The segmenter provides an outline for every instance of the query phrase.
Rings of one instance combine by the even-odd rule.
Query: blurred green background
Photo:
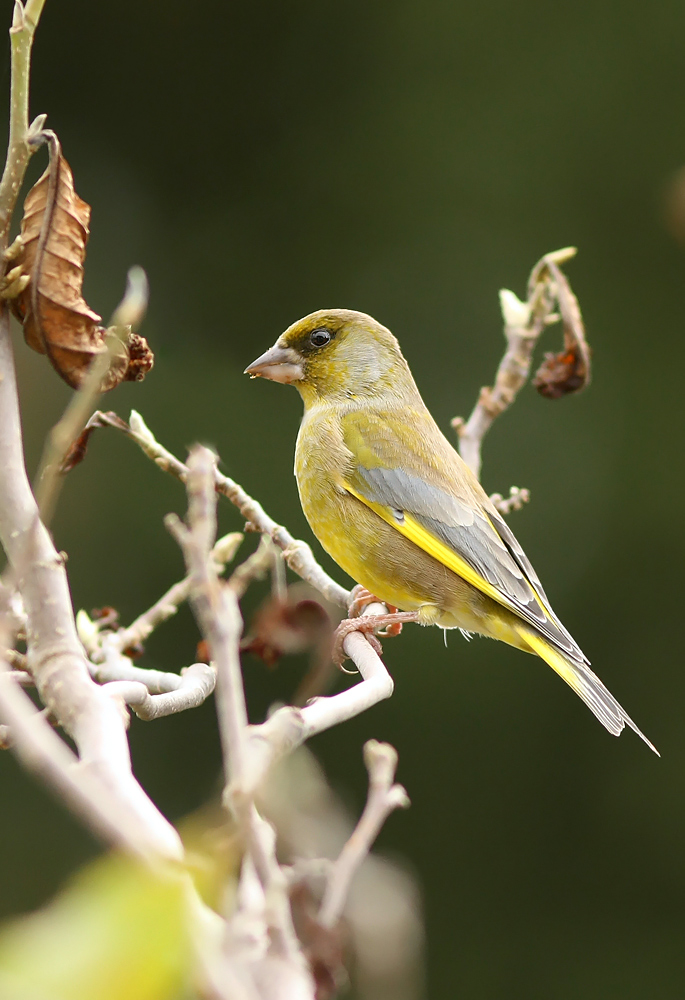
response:
[[[685,968],[685,835],[682,630],[682,495],[683,251],[665,223],[664,194],[685,159],[685,10],[680,2],[503,2],[222,2],[48,0],[35,44],[32,113],[47,112],[74,171],[78,193],[94,206],[85,298],[106,318],[121,295],[127,266],[140,262],[150,277],[151,305],[143,330],[156,352],[156,367],[144,384],[120,387],[104,403],[125,416],[134,405],[165,444],[180,454],[196,439],[215,445],[227,470],[295,533],[309,539],[291,471],[301,401],[293,391],[240,374],[291,322],[315,308],[344,306],[368,311],[396,332],[429,406],[445,430],[453,414],[467,415],[482,384],[491,380],[503,346],[497,292],[503,285],[523,294],[529,269],[542,253],[571,243],[581,250],[567,271],[581,302],[594,354],[594,381],[587,393],[552,404],[528,387],[486,440],[483,480],[487,490],[530,487],[533,502],[510,519],[561,615],[603,679],[664,755],[660,761],[630,732],[615,741],[549,669],[503,645],[451,635],[445,649],[441,631],[411,628],[385,648],[397,690],[392,700],[312,742],[332,781],[356,812],[366,795],[361,746],[371,736],[394,743],[413,809],[389,819],[378,846],[412,866],[423,885],[428,937],[428,995],[441,998],[596,1000],[683,996]],[[180,555],[160,522],[166,511],[184,511],[184,492],[115,433],[103,431],[67,482],[54,528],[58,547],[66,550],[76,607],[116,606],[127,622],[183,573]],[[0,917],[38,906],[98,847],[8,753],[0,755]],[[197,807],[218,789],[219,751],[212,703],[177,717],[130,727],[136,773],[163,810],[175,820]],[[17,339],[28,456],[34,469],[44,434],[62,410],[70,391]],[[174,670],[193,660],[197,631],[185,610],[150,642],[145,663]],[[287,660],[276,674],[246,657],[245,674],[253,719],[293,688],[302,666]],[[224,503],[221,528],[240,528],[240,518]],[[247,618],[264,591],[246,602]]]

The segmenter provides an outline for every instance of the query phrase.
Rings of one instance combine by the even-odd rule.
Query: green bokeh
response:
[[[411,629],[385,649],[397,686],[392,700],[313,742],[333,782],[358,810],[366,790],[360,747],[371,736],[393,742],[413,807],[388,821],[380,847],[410,860],[425,887],[430,1000],[678,998],[685,973],[685,928],[683,679],[681,647],[683,531],[682,495],[683,254],[663,225],[662,191],[685,160],[685,9],[677,2],[479,3],[254,3],[48,0],[35,47],[33,112],[47,111],[75,173],[78,192],[94,206],[85,296],[106,317],[119,298],[130,263],[147,268],[153,296],[143,331],[158,355],[155,369],[143,385],[123,386],[105,401],[123,415],[136,406],[163,442],[179,454],[196,439],[215,445],[228,471],[295,533],[309,538],[292,479],[292,454],[301,406],[295,392],[242,377],[241,370],[291,322],[316,307],[343,306],[369,311],[397,333],[425,398],[444,429],[455,412],[466,414],[502,352],[497,290],[504,285],[522,294],[529,269],[543,252],[573,243],[581,252],[568,270],[583,307],[595,361],[593,387],[580,397],[550,404],[528,388],[486,441],[484,479],[487,489],[529,486],[533,503],[510,519],[561,615],[608,685],[664,755],[659,761],[630,733],[614,741],[548,668],[502,645],[452,636],[445,650],[440,631]],[[113,432],[103,431],[66,484],[54,532],[67,553],[76,607],[114,604],[128,621],[182,573],[180,554],[160,523],[164,512],[185,509],[183,492]],[[72,819],[5,754],[0,757],[2,915],[37,906],[95,847]],[[219,753],[212,704],[175,718],[131,726],[135,770],[160,806],[174,819],[199,805],[218,788]],[[43,436],[69,397],[46,363],[18,346],[28,452],[34,468]],[[174,669],[192,660],[197,632],[185,611],[150,642],[147,663]],[[276,675],[246,659],[247,687],[255,720],[290,686],[288,662]],[[240,528],[239,517],[224,505],[222,529]]]

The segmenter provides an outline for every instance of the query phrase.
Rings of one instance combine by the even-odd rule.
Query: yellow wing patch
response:
[[[516,606],[500,591],[486,580],[468,563],[446,544],[441,541],[409,515],[404,512],[402,523],[395,518],[389,508],[369,500],[347,483],[343,483],[344,488],[399,532],[474,587],[500,604],[518,614]]]
[[[582,679],[570,663],[547,642],[532,630],[522,625],[515,626],[518,633],[538,656],[552,668],[575,692],[579,693],[585,689]]]

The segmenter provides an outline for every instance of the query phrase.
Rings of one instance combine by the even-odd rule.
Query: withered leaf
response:
[[[529,298],[533,295],[536,286],[547,284],[558,304],[560,317],[563,329],[564,347],[560,353],[547,353],[533,380],[533,385],[544,398],[555,399],[581,390],[589,384],[591,376],[591,353],[585,334],[585,329],[578,301],[566,277],[554,259],[554,255],[546,255],[532,271],[529,283]]]
[[[21,227],[21,243],[13,260],[30,279],[28,285],[12,302],[13,310],[23,325],[26,343],[37,352],[48,356],[58,374],[74,389],[81,385],[95,356],[106,350],[107,331],[101,324],[101,317],[90,308],[82,297],[83,269],[89,232],[90,206],[75,193],[71,169],[62,155],[59,142],[54,133],[45,132],[50,151],[50,165],[26,196]],[[153,355],[143,337],[128,330],[124,342],[115,350],[109,370],[103,380],[102,390],[107,392],[122,381],[141,380],[153,365]]]
[[[533,380],[533,385],[542,396],[549,399],[558,399],[565,395],[579,391],[584,388],[588,380],[588,370],[583,356],[574,343],[560,353],[546,353],[544,359]]]
[[[109,426],[113,426],[126,432],[130,430],[128,424],[112,411],[105,412],[97,410],[88,421],[80,435],[72,442],[63,459],[59,470],[63,475],[69,472],[84,460],[90,439],[95,429]]]
[[[84,460],[90,438],[96,426],[87,426],[76,439],[72,443],[66,453],[60,467],[60,473],[65,474],[71,471]]]

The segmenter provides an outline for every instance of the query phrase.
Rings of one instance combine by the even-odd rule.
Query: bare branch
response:
[[[289,567],[318,590],[331,602],[347,608],[351,594],[329,576],[315,560],[309,545],[303,541],[294,538],[286,528],[276,523],[264,510],[260,504],[247,494],[241,486],[215,469],[214,482],[216,491],[225,496],[236,506],[251,528],[269,536],[282,551]],[[129,437],[163,470],[169,472],[185,483],[189,468],[157,442],[140,415],[133,410],[128,425],[114,413],[97,411],[88,423],[88,427],[111,427],[124,432]]]
[[[238,599],[242,597],[251,583],[256,580],[262,579],[273,565],[273,553],[274,547],[269,535],[262,535],[258,548],[242,563],[236,568],[227,582],[229,586],[233,591]]]
[[[210,554],[216,529],[215,456],[206,448],[196,446],[190,454],[186,479],[189,501],[187,528],[175,515],[168,515],[164,522],[182,549],[191,583],[190,599],[201,630],[208,643],[212,660],[217,672],[219,722],[227,771],[226,778],[228,784],[240,782],[244,769],[244,737],[248,722],[240,667],[238,644],[243,625],[236,596],[229,587],[220,582]]]
[[[118,630],[112,644],[122,652],[144,642],[156,627],[174,615],[180,605],[188,599],[191,587],[191,577],[187,577],[175,584],[149,609],[126,628]],[[217,566],[218,572],[222,572],[226,564],[232,561],[244,536],[239,531],[228,534],[216,542],[211,555],[213,561]]]
[[[504,322],[504,331],[507,347],[497,371],[494,387],[482,387],[476,406],[466,423],[459,417],[454,418],[452,425],[458,433],[460,454],[476,475],[480,478],[482,441],[495,419],[510,406],[529,377],[534,349],[545,327],[562,319],[566,346],[575,345],[585,380],[564,390],[574,391],[586,384],[589,377],[589,352],[585,339],[577,301],[558,265],[572,258],[577,251],[571,247],[545,255],[534,267],[529,281],[527,302],[521,302],[513,292],[505,289],[500,292],[500,301]],[[513,503],[508,509],[517,509]],[[555,312],[558,304],[560,315]]]
[[[392,695],[394,683],[383,662],[362,633],[357,631],[346,635],[343,644],[344,651],[353,661],[362,677],[361,682],[335,695],[316,698],[302,708],[288,706],[278,709],[264,724],[250,727],[247,761],[248,765],[242,790],[244,794],[251,794],[258,788],[271,767],[279,758],[293,750],[311,737],[353,717]],[[364,610],[363,615],[376,615],[385,610],[385,605],[371,604]]]
[[[4,251],[7,245],[11,221],[19,192],[32,151],[29,141],[31,134],[28,121],[30,66],[31,52],[35,30],[41,16],[44,0],[29,0],[25,8],[15,0],[13,22],[10,32],[11,54],[11,84],[9,141],[6,161],[0,185],[0,251]],[[40,125],[44,121],[41,115]]]
[[[322,926],[331,929],[336,925],[341,917],[352,879],[368,854],[387,816],[396,808],[406,808],[411,804],[403,785],[393,784],[397,763],[397,752],[388,744],[370,740],[364,746],[364,757],[369,776],[369,791],[366,805],[358,824],[331,870],[322,901],[318,919]]]
[[[520,489],[514,485],[510,489],[509,495],[506,499],[499,493],[490,494],[490,499],[501,514],[505,516],[514,511],[521,510],[530,499],[530,493],[528,489]]]
[[[195,663],[183,670],[178,687],[170,692],[151,695],[146,685],[138,681],[130,680],[112,681],[104,685],[103,690],[109,695],[119,699],[131,708],[140,719],[149,721],[200,706],[214,690],[216,681],[216,673],[212,666],[202,663]]]
[[[126,291],[123,298],[113,315],[108,328],[104,351],[96,355],[81,386],[73,395],[64,413],[49,435],[44,449],[36,479],[36,496],[41,516],[46,524],[50,522],[61,488],[63,477],[62,466],[71,446],[81,432],[102,392],[103,381],[115,356],[125,341],[127,329],[132,322],[138,323],[142,320],[147,306],[148,288],[147,278],[142,268],[134,267],[128,271]]]
[[[151,802],[132,775],[124,718],[116,704],[91,680],[84,651],[76,632],[64,563],[40,519],[24,466],[16,385],[7,311],[3,309],[0,319],[0,479],[0,536],[24,602],[27,619],[28,664],[43,703],[78,745],[82,772],[88,774],[92,795],[115,801],[116,828],[108,830],[126,850],[135,842],[136,852],[181,858],[182,848],[178,834]],[[52,782],[65,766],[64,755],[44,770],[45,779]],[[59,738],[53,733],[49,743],[41,744],[41,760]],[[34,732],[33,726],[24,729],[27,741]]]
[[[52,788],[87,826],[106,841],[124,849],[137,856],[148,857],[150,852],[149,836],[141,835],[140,824],[132,823],[122,810],[118,789],[109,787],[101,778],[97,768],[85,766],[61,739],[46,720],[44,712],[37,710],[29,698],[8,674],[5,664],[0,661],[0,716],[5,723],[0,734],[26,767]]]

